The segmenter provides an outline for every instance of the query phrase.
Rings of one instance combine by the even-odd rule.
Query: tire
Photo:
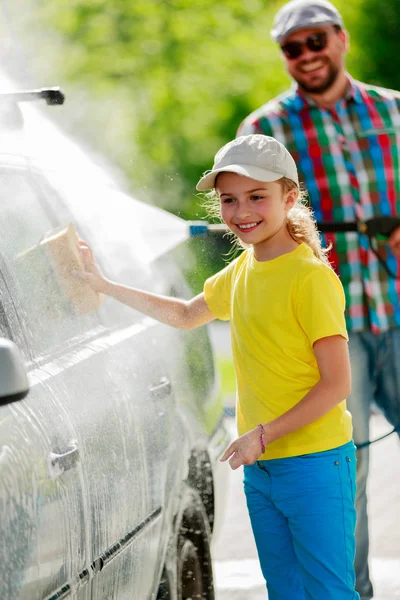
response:
[[[175,531],[166,560],[156,600],[215,600],[210,543],[210,528],[204,506],[197,491],[186,486],[183,492],[181,508],[176,524]]]

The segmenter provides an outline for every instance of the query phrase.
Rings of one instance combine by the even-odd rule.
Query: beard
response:
[[[329,70],[327,77],[322,82],[321,80],[314,84],[312,83],[304,83],[302,80],[295,77],[294,78],[298,85],[301,90],[307,93],[318,95],[318,94],[322,94],[328,90],[335,82],[338,76],[339,72],[339,68],[332,63],[333,62],[328,62]]]

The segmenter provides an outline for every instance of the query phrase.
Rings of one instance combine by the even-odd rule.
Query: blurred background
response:
[[[183,218],[200,219],[206,214],[195,192],[195,185],[202,172],[211,167],[214,154],[219,147],[234,137],[240,121],[251,111],[286,89],[290,82],[284,71],[279,52],[269,35],[274,14],[284,2],[275,0],[51,0],[0,0],[1,64],[22,88],[60,85],[66,93],[67,103],[52,112],[53,118],[117,176],[127,191],[139,199],[162,207]],[[399,12],[397,0],[335,0],[352,38],[347,66],[353,77],[400,90],[400,74],[397,64]],[[230,248],[226,240],[202,241],[190,242],[198,260],[182,259],[195,292],[201,290],[204,278],[223,265],[223,252]]]

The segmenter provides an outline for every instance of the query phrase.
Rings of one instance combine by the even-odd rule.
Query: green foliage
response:
[[[194,186],[200,174],[209,167],[216,150],[235,135],[238,124],[245,115],[279,90],[287,86],[288,80],[275,65],[281,60],[268,35],[271,9],[266,10],[260,0],[230,0],[223,2],[207,0],[197,3],[192,0],[136,0],[132,2],[112,0],[24,0],[23,5],[30,4],[35,7],[36,33],[29,30],[29,24],[20,27],[31,55],[36,71],[61,81],[67,93],[79,89],[91,94],[81,123],[78,117],[75,124],[81,133],[89,133],[91,141],[124,169],[138,195],[187,217],[195,218],[197,212]]]
[[[400,90],[400,72],[398,66],[399,35],[400,17],[399,4],[398,0],[363,0],[362,8],[355,23],[355,33],[360,50],[358,54],[358,67],[361,78],[373,84],[393,89]]]
[[[204,214],[195,195],[195,185],[202,172],[211,167],[214,154],[219,147],[234,137],[239,123],[250,112],[290,86],[279,53],[269,35],[274,13],[283,4],[282,0],[221,0],[78,0],[7,0],[8,19],[2,19],[5,32],[13,32],[14,52],[35,85],[62,85],[67,95],[67,105],[57,115],[63,123],[69,122],[71,132],[89,140],[92,146],[107,156],[127,174],[131,189],[138,197],[168,209],[186,218],[199,218]],[[384,23],[395,21],[394,0],[379,3],[375,0],[337,0],[337,4],[350,31],[357,26],[356,37],[372,29],[387,43],[388,28],[383,31]],[[349,65],[357,76],[361,66],[374,81],[378,75],[373,72],[374,61],[367,60],[367,56],[374,56],[375,48],[366,34],[362,53],[358,52],[356,41],[352,42]],[[361,4],[376,7],[383,18],[359,27]],[[396,61],[384,58],[383,50],[380,56],[387,70],[394,71]],[[388,30],[394,37],[395,25]]]

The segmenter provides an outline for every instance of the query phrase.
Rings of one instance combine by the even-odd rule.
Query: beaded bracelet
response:
[[[260,441],[262,452],[263,453],[265,453],[265,446],[263,438],[265,433],[262,423],[257,426],[259,427],[261,431],[260,432]]]

